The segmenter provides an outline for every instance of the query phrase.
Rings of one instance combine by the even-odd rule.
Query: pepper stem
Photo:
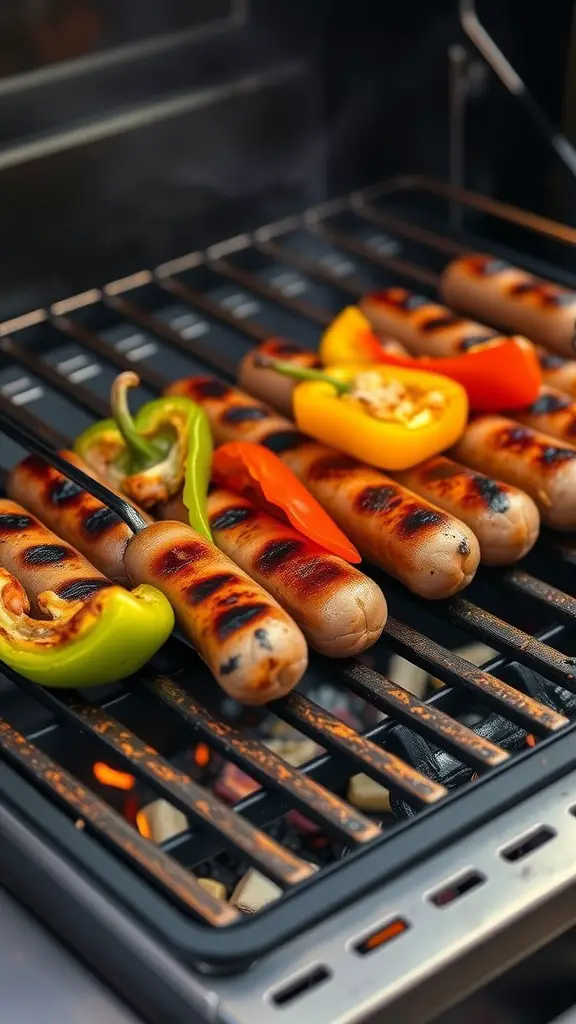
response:
[[[291,363],[275,360],[259,353],[254,359],[254,365],[260,368],[272,370],[284,376],[293,378],[298,381],[319,381],[331,384],[336,390],[338,395],[345,394],[351,390],[350,382],[338,380],[319,370],[297,366]]]
[[[119,374],[114,380],[111,390],[111,408],[113,417],[126,445],[135,454],[148,461],[154,462],[158,460],[158,453],[154,445],[139,434],[137,430],[129,409],[127,395],[130,388],[140,386],[140,377],[134,371],[127,371]]]

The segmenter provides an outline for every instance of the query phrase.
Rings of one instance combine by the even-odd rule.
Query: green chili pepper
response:
[[[86,599],[66,601],[50,590],[38,596],[38,604],[45,618],[31,618],[28,597],[18,579],[5,569],[0,568],[0,660],[28,679],[47,687],[78,688],[119,681],[136,672],[152,657],[169,636],[174,624],[174,614],[168,601],[160,591],[149,585],[138,586],[131,592],[118,586],[105,587]]]
[[[211,541],[206,505],[212,458],[212,439],[208,418],[203,409],[191,400],[180,396],[168,396],[146,403],[133,418],[128,407],[127,390],[140,384],[139,376],[131,371],[119,375],[112,386],[111,403],[113,418],[98,422],[81,434],[74,445],[75,451],[100,475],[142,507],[147,508],[166,501],[183,487],[183,499],[189,513],[190,525]]]

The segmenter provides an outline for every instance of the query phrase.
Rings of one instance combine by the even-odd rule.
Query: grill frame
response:
[[[397,826],[392,834],[380,837],[370,849],[355,850],[345,862],[323,869],[321,876],[310,879],[253,919],[215,933],[182,918],[169,902],[135,876],[127,885],[127,869],[113,856],[96,846],[92,837],[77,831],[67,817],[31,787],[26,788],[19,776],[2,765],[0,788],[5,800],[36,826],[48,850],[57,847],[70,864],[90,876],[97,889],[156,934],[185,962],[198,968],[208,964],[216,970],[239,971],[299,933],[319,923],[323,918],[353,904],[369,891],[392,880],[441,850],[446,850],[463,835],[559,779],[573,768],[576,745],[576,721],[542,740],[536,750],[529,750],[508,760],[473,785],[453,791],[440,804]],[[131,310],[124,296],[152,279],[147,271],[130,279],[107,286],[102,293],[95,292],[56,304],[50,315],[55,325],[85,344],[89,335],[65,318],[75,309],[103,299],[125,316]],[[360,202],[358,195],[310,212],[290,223],[311,227],[324,216]],[[178,265],[200,265],[198,253],[157,269],[156,280],[170,292]],[[152,331],[194,357],[195,361],[213,364],[168,328],[160,331],[156,323]],[[308,764],[303,770],[312,777],[325,774],[331,753]],[[268,794],[263,790],[234,807],[240,813],[266,801]],[[410,178],[378,187],[380,193],[413,183],[419,179]],[[366,734],[381,741],[392,723],[384,724]],[[431,706],[442,708],[450,695],[441,693],[429,700]],[[191,307],[215,315],[216,309],[203,303],[195,297]],[[205,255],[208,263],[223,256],[222,245]],[[510,659],[497,658],[490,667],[498,672]],[[388,852],[386,875],[380,862],[383,845]],[[110,349],[96,345],[99,354],[110,363]],[[262,229],[253,236],[257,244],[267,231],[276,237],[273,229]],[[11,321],[0,330],[12,334],[19,324]],[[10,341],[1,347],[18,361]],[[215,372],[228,378],[229,372],[222,363]],[[218,318],[232,326],[230,317],[218,312]],[[150,318],[142,317],[139,324],[150,329]],[[540,639],[544,640],[559,636],[555,629]],[[16,877],[20,867],[14,863],[9,873]],[[118,879],[109,877],[114,863]],[[5,675],[17,681],[17,676],[5,669]],[[548,268],[547,275],[554,276],[554,269]],[[132,310],[129,320],[137,323]],[[92,335],[89,348],[95,349]]]

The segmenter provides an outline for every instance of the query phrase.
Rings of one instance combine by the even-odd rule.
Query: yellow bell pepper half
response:
[[[83,601],[64,601],[50,590],[38,596],[38,604],[42,612],[52,618],[42,619],[29,617],[29,601],[22,585],[10,572],[0,568],[0,661],[30,680],[46,687],[61,688],[79,688],[118,681],[127,677],[143,666],[168,638],[174,626],[174,613],[167,599],[152,586],[142,585],[130,591],[118,586],[105,587]]]
[[[333,381],[310,380],[297,384],[293,398],[295,420],[302,432],[326,444],[373,466],[390,471],[407,469],[453,445],[462,434],[467,424],[468,400],[464,388],[449,378],[419,370],[411,370],[378,364],[374,366],[329,366],[325,372]],[[378,418],[357,402],[347,401],[347,395],[340,394],[336,383],[353,385],[358,378],[368,372],[383,388],[396,382],[411,394],[419,396],[420,406],[426,407],[426,395],[431,395],[430,412],[419,420],[415,416],[409,426],[400,418]]]

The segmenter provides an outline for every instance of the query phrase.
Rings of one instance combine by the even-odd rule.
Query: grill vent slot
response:
[[[329,971],[324,965],[318,965],[305,975],[300,977],[290,984],[272,995],[272,1002],[277,1008],[282,1008],[293,1002],[325,982],[332,976]]]
[[[525,835],[518,840],[501,851],[501,857],[505,860],[511,862],[515,862],[520,860],[539,849],[556,836],[556,832],[548,826],[544,826]]]
[[[472,870],[460,876],[448,885],[436,891],[428,897],[429,901],[435,906],[439,908],[443,908],[453,903],[468,893],[486,882],[486,877],[476,870]]]

